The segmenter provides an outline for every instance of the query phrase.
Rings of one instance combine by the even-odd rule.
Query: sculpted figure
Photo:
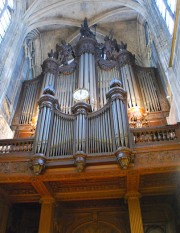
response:
[[[104,48],[102,50],[103,54],[105,51],[106,56],[106,60],[113,60],[116,53],[117,51],[118,53],[118,45],[116,39],[113,39],[113,34],[112,29],[109,33],[109,36],[105,36],[104,41],[105,41],[104,46]]]
[[[124,43],[122,40],[121,42],[118,46],[118,47],[120,51],[128,49],[127,48],[127,43]]]
[[[91,30],[90,29],[88,25],[87,18],[85,18],[83,22],[83,24],[81,24],[80,33],[81,33],[81,37],[86,37],[95,38],[95,36]]]
[[[57,44],[56,46],[57,60],[61,63],[59,64],[68,65],[68,59],[69,57],[73,52],[72,46],[70,44],[66,44],[65,40],[61,40],[61,45],[59,45]]]

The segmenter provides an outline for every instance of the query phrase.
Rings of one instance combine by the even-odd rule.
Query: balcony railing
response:
[[[112,154],[114,149],[112,144],[114,139],[112,131],[110,127],[110,118],[111,119],[108,106],[105,106],[104,110],[98,111],[97,113],[93,113],[88,116],[88,129],[86,137],[87,139],[86,146],[87,144],[87,154],[101,154],[105,153],[108,154]],[[131,135],[130,140],[130,144],[132,148],[136,148],[144,146],[153,145],[173,144],[180,142],[180,125],[179,124],[175,125],[170,125],[159,127],[154,127],[131,129],[130,132]],[[65,120],[65,114],[61,114],[56,112],[57,120],[59,120],[59,125],[61,125],[61,129],[54,126],[53,132],[57,134],[57,136],[52,136],[49,144],[49,148],[50,148],[48,157],[53,158],[57,158],[66,155],[73,155],[74,136],[73,127],[73,116],[69,116]],[[28,138],[24,139],[8,139],[0,140],[0,154],[6,154],[24,152],[33,153],[34,138]],[[62,125],[67,123],[67,128],[66,126],[62,127]],[[109,125],[109,127],[106,127],[105,123]],[[97,122],[95,124],[94,122],[96,118]],[[94,125],[91,128],[91,124]],[[59,135],[62,133],[62,136]],[[99,122],[101,119],[101,123]],[[104,128],[104,130],[101,129]]]
[[[166,143],[167,144],[177,142],[179,142],[180,125],[178,124],[176,125],[169,125],[157,127],[139,128],[135,129],[131,129],[131,133],[133,136],[133,145],[136,147],[144,145],[157,144],[162,144]]]
[[[6,154],[18,152],[32,152],[33,148],[33,146],[34,138],[28,138],[24,139],[8,139],[0,140],[0,154]]]

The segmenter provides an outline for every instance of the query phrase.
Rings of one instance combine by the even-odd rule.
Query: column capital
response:
[[[140,193],[136,191],[133,191],[126,193],[125,198],[125,200],[132,199],[140,199],[142,197],[141,193]]]
[[[41,197],[41,198],[39,202],[42,204],[52,204],[56,202],[55,198],[54,198],[51,196],[45,196]]]

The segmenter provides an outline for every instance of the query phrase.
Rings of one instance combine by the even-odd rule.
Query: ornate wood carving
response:
[[[1,162],[0,165],[0,173],[8,174],[12,174],[16,173],[20,174],[24,173],[22,174],[30,174],[29,163],[30,162]]]
[[[51,73],[55,75],[57,75],[59,66],[57,61],[53,58],[47,58],[43,63],[42,67],[43,73],[47,73],[47,72]]]
[[[71,74],[75,71],[77,64],[74,60],[73,62],[72,62],[68,65],[64,65],[59,67],[59,72],[65,75],[67,75]]]
[[[127,64],[132,65],[136,64],[135,63],[135,56],[130,53],[130,52],[126,50],[121,50],[123,51],[120,51],[117,57],[117,62],[118,60],[119,67],[121,67]]]
[[[102,69],[107,71],[112,69],[117,65],[116,61],[110,60],[108,60],[100,59],[98,62],[99,67]]]
[[[82,55],[84,53],[88,53],[95,54],[97,41],[95,39],[86,37],[82,37],[76,46],[75,51],[75,55],[78,57]]]

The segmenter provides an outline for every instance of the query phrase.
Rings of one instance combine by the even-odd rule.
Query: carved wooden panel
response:
[[[125,189],[126,187],[126,178],[124,177],[113,177],[115,178],[97,179],[85,179],[78,182],[78,184],[76,180],[66,181],[57,181],[47,182],[46,184],[51,188],[54,193],[65,192],[76,192],[85,191],[102,190],[121,189]]]
[[[117,200],[102,200],[94,201],[89,201],[83,202],[67,202],[56,205],[56,211],[54,225],[54,233],[130,233],[130,230],[128,216],[128,210],[127,206],[123,201]]]
[[[12,183],[4,184],[0,184],[0,188],[2,188],[7,194],[11,196],[12,195],[22,195],[37,194],[36,190],[35,189],[32,185],[28,183],[23,183],[24,182],[20,183]]]
[[[159,174],[150,174],[141,176],[140,181],[140,188],[156,187],[169,186],[175,186],[180,182],[180,178],[178,173],[161,173]]]

